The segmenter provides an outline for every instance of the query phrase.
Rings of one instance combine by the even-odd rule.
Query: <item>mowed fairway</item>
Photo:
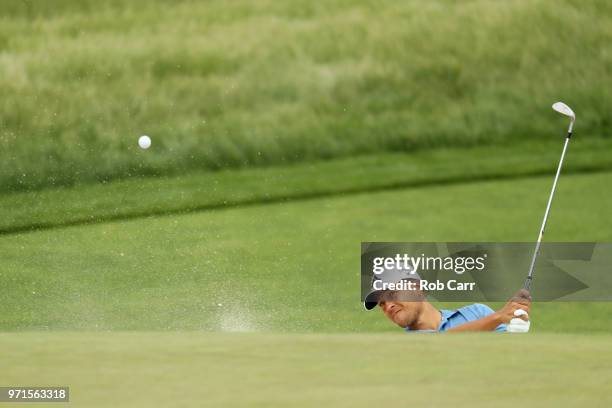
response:
[[[612,402],[609,380],[612,375],[612,356],[609,351],[612,335],[533,334],[525,335],[497,334],[444,335],[360,334],[270,334],[171,332],[107,333],[59,333],[24,333],[0,334],[3,362],[2,382],[6,384],[44,384],[71,385],[71,403],[65,406],[109,407],[192,406],[229,407],[305,407],[320,406],[353,407],[391,406],[508,407],[610,406]]]
[[[532,241],[537,231],[551,181],[549,176],[509,181],[498,181],[397,190],[186,214],[63,228],[0,237],[1,275],[6,288],[0,306],[0,327],[11,330],[167,330],[328,332],[384,330],[394,330],[378,313],[363,313],[359,300],[359,250],[361,241]],[[587,175],[567,175],[561,181],[547,232],[547,241],[612,241],[612,218],[605,216],[612,206],[612,196],[606,192],[612,180],[612,172]],[[572,304],[573,318],[558,316],[559,303],[538,305],[540,317],[534,319],[533,330],[582,331],[608,331],[610,314],[590,316],[590,311],[609,310],[606,305]]]

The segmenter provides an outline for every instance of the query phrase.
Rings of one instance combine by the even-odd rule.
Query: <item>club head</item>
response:
[[[552,105],[553,109],[558,112],[562,114],[571,118],[572,122],[575,121],[575,114],[569,106],[562,102],[557,102]]]

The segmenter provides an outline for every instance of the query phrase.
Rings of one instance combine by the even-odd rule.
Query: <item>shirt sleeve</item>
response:
[[[482,318],[492,314],[494,313],[494,310],[489,307],[489,306],[482,304],[477,303],[477,304],[472,305],[474,311],[479,317],[477,318]],[[494,331],[499,332],[506,332],[507,325],[505,324],[501,324],[496,327]]]

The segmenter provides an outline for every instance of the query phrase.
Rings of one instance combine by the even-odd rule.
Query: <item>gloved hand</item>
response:
[[[528,314],[525,310],[517,309],[514,313],[515,318],[511,319],[506,329],[509,333],[525,333],[529,331],[530,325],[530,320],[523,320],[520,316],[524,316],[528,319]]]

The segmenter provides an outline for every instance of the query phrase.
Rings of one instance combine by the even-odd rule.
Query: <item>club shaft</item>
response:
[[[527,277],[524,284],[524,288],[530,290],[535,264],[540,250],[541,243],[544,233],[552,202],[562,167],[567,148],[572,134],[573,120],[568,130],[568,134],[566,138],[561,156],[547,205],[543,220],[538,237]]]

